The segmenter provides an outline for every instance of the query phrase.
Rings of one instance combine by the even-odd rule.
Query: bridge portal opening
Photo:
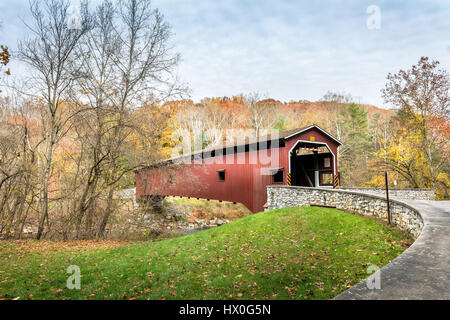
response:
[[[333,187],[333,181],[335,162],[335,157],[331,151],[325,143],[305,141],[298,141],[290,151],[289,155],[290,161],[290,166],[289,170],[290,176],[290,184],[294,186],[317,187]]]

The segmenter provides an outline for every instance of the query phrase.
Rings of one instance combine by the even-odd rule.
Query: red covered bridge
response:
[[[279,184],[316,187],[333,187],[337,180],[338,168],[337,150],[341,142],[314,124],[308,127],[275,133],[256,139],[247,139],[243,142],[200,151],[184,156],[170,159],[151,167],[137,171],[135,176],[137,201],[159,198],[163,196],[178,196],[236,202],[242,203],[253,212],[258,212],[263,210],[267,200],[266,185]]]

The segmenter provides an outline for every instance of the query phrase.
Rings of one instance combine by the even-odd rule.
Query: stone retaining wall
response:
[[[435,190],[431,189],[389,189],[389,193],[390,197],[395,197],[400,199],[423,200],[435,200],[436,198]],[[379,188],[343,188],[339,187],[338,190],[366,193],[370,194],[384,197],[386,193],[385,189]]]
[[[313,205],[330,206],[345,211],[375,217],[382,220],[387,221],[387,202],[383,197],[361,193],[336,189],[314,188],[290,186],[267,186],[267,210],[289,207],[309,206]],[[394,200],[390,200],[391,218],[392,223],[402,230],[407,231],[416,238],[420,235],[423,227],[423,219],[417,210],[401,202]]]

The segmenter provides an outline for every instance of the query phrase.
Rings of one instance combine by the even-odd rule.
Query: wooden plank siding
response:
[[[226,155],[219,155],[197,160],[201,163],[171,164],[160,167],[150,168],[136,172],[135,180],[137,200],[144,195],[179,196],[228,201],[242,203],[253,212],[262,211],[267,201],[266,186],[274,184],[272,175],[268,174],[269,169],[283,168],[283,184],[287,184],[287,175],[289,168],[289,152],[298,141],[310,141],[312,136],[316,143],[326,143],[332,152],[337,156],[337,149],[340,143],[325,133],[316,126],[287,138],[283,138],[279,148],[274,148],[259,150],[254,150]],[[337,160],[332,159],[333,174],[337,173]],[[225,171],[225,181],[220,181],[218,171]]]

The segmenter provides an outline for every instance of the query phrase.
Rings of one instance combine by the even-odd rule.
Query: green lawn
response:
[[[307,207],[283,209],[252,215],[223,226],[194,234],[157,242],[140,242],[105,245],[101,242],[75,242],[61,243],[29,241],[25,242],[0,242],[0,298],[41,299],[329,299],[367,277],[366,270],[369,265],[374,264],[381,267],[401,253],[412,242],[404,234],[370,219],[327,208]],[[66,289],[67,269],[69,265],[78,265],[81,270],[81,290]]]

